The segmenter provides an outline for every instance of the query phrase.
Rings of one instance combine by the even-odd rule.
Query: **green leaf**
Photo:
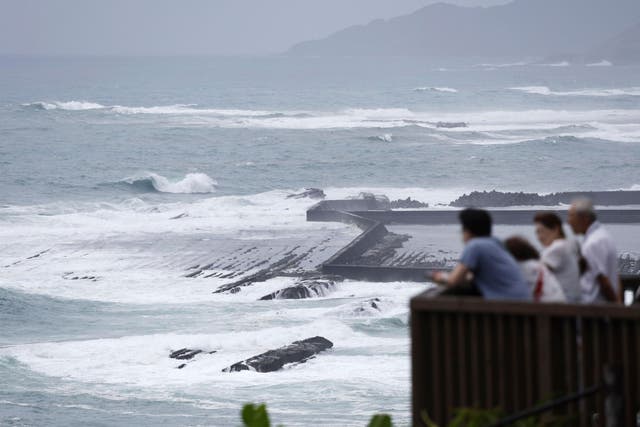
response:
[[[268,414],[266,409],[266,405],[263,404],[259,406],[252,404],[246,404],[243,408],[241,414],[243,422],[245,427],[270,427],[270,422]]]
[[[423,410],[421,413],[421,418],[426,427],[438,427],[438,425],[433,422],[430,418],[426,410]]]
[[[392,427],[392,420],[390,416],[386,414],[375,414],[371,419],[368,425],[368,427]]]

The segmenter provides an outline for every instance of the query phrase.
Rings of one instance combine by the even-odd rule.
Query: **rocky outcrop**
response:
[[[236,363],[224,369],[223,372],[237,372],[247,370],[251,370],[259,372],[272,372],[281,369],[285,364],[298,363],[303,363],[319,353],[333,347],[333,343],[325,338],[317,336],[300,341],[297,341],[287,346],[282,347],[278,349],[268,351],[241,362]]]
[[[199,349],[193,349],[184,348],[177,350],[170,353],[169,357],[173,359],[180,360],[188,361],[192,360],[195,356],[199,354],[204,353],[204,351]],[[176,367],[178,369],[182,369],[187,366],[185,362]],[[207,352],[207,354],[212,354],[216,353],[215,349],[214,351]]]
[[[464,128],[468,126],[469,125],[465,122],[443,122],[441,121],[434,124],[438,128],[443,128],[447,129],[456,128]]]
[[[535,193],[513,192],[502,192],[493,190],[489,192],[485,191],[481,192],[476,191],[464,195],[449,204],[455,207],[497,207],[520,206],[556,206],[560,204],[568,204],[577,197],[589,197],[596,205],[631,205],[640,203],[640,191],[602,191],[580,192],[564,192],[542,195]]]
[[[381,304],[382,302],[380,298],[375,297],[364,301],[354,308],[353,312],[355,315],[359,315],[368,314],[376,312],[381,312]]]
[[[428,208],[430,204],[411,199],[411,197],[407,197],[406,199],[400,199],[389,202],[390,209],[413,209]]]
[[[324,296],[334,289],[336,282],[344,280],[341,276],[329,275],[317,275],[301,279],[293,286],[276,291],[260,298],[260,300],[287,299],[303,299]]]
[[[203,350],[197,349],[192,349],[182,348],[182,349],[174,351],[169,355],[170,358],[180,360],[190,360],[198,354],[199,354],[203,352]]]

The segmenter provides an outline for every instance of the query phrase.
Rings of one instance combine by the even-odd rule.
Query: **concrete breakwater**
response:
[[[404,236],[390,232],[387,226],[400,224],[423,225],[458,225],[458,210],[390,210],[384,198],[367,197],[363,199],[321,201],[307,211],[307,221],[338,221],[356,225],[363,231],[360,235],[320,266],[324,274],[340,275],[352,279],[372,281],[424,281],[429,270],[446,268],[445,263],[429,261],[428,254],[417,251],[400,257],[395,257],[395,249],[411,236]],[[608,224],[640,224],[640,209],[625,209],[621,206],[640,205],[640,191],[623,192],[588,192],[556,193],[553,200],[570,200],[579,196],[589,197],[602,204],[619,205],[619,209],[603,209],[599,211],[599,219]],[[489,209],[496,225],[531,225],[532,218],[538,210],[523,209],[513,210],[503,210]],[[638,262],[628,256],[621,258],[621,273],[633,276],[640,275],[637,267]],[[476,200],[494,201],[507,193],[480,193]],[[555,206],[549,208],[557,211],[560,216],[566,217],[566,211]],[[625,277],[626,281],[634,277]]]

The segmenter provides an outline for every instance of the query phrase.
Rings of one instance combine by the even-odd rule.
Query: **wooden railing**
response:
[[[636,426],[636,417],[640,409],[640,308],[606,305],[584,305],[550,304],[498,301],[447,296],[434,297],[425,293],[411,299],[413,425],[423,427],[422,412],[426,413],[440,425],[446,425],[456,408],[499,408],[506,414],[517,413],[553,399],[577,393],[604,384],[603,369],[607,366],[615,366],[621,371],[623,404],[621,426]],[[552,409],[554,414],[575,417],[572,426],[608,426],[604,393],[597,393]]]

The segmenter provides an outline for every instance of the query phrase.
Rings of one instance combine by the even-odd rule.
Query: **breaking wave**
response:
[[[520,61],[522,62],[508,63],[502,63],[496,64],[488,63],[476,64],[475,67],[490,68],[508,68],[510,67],[525,66],[529,64],[526,62]]]
[[[606,60],[603,60],[599,62],[586,64],[587,67],[609,67],[613,65],[610,61]]]
[[[29,107],[37,109],[46,110],[61,110],[78,111],[89,110],[104,109],[109,107],[96,103],[83,101],[78,101],[58,102],[59,101],[48,102],[40,101],[38,102],[23,104],[24,107]]]
[[[186,104],[146,107],[107,106],[88,102],[71,101],[67,102],[28,104],[41,109],[96,110],[103,114],[137,114],[152,123],[159,120],[163,125],[169,124],[176,127],[195,127],[237,129],[302,130],[375,129],[376,140],[389,142],[392,129],[415,127],[421,128],[435,138],[453,139],[457,142],[482,143],[509,143],[556,135],[548,132],[558,128],[573,126],[579,137],[594,138],[623,142],[640,142],[640,109],[609,109],[580,111],[551,109],[451,112],[427,111],[415,111],[405,108],[353,108],[334,111],[290,112],[255,110],[208,109]],[[554,91],[545,86],[512,87],[511,89],[537,95],[556,96],[640,96],[640,88],[614,89],[592,89],[568,91]],[[150,185],[157,191],[170,192],[191,192],[191,190],[167,190],[172,184],[156,178],[155,185],[147,178],[147,191]],[[478,132],[483,133],[477,141]],[[205,186],[204,192],[211,191]]]
[[[566,61],[562,61],[554,63],[549,63],[539,64],[540,66],[555,67],[567,67],[571,65],[570,62]]]
[[[458,90],[453,88],[447,87],[418,87],[413,89],[415,90],[413,91],[420,92],[432,92],[451,93],[458,93]]]
[[[217,182],[204,173],[189,173],[183,179],[173,182],[165,177],[155,173],[149,172],[124,179],[120,183],[130,186],[141,192],[156,192],[180,194],[206,194],[215,192],[217,187]]]
[[[376,141],[389,142],[393,142],[393,135],[388,133],[386,134],[385,134],[369,137],[369,140]]]
[[[640,87],[604,89],[588,89],[569,91],[554,91],[545,86],[525,86],[523,87],[512,87],[511,90],[521,91],[526,93],[538,95],[559,96],[577,96],[600,97],[627,96],[640,96]]]

